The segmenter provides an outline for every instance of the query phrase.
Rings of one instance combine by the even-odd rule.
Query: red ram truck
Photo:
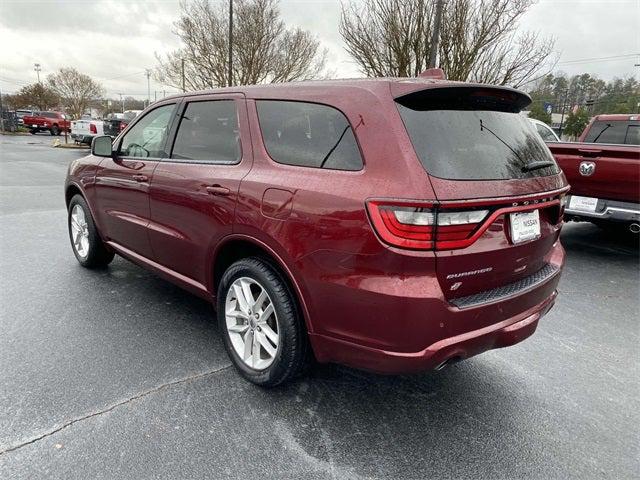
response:
[[[599,115],[594,117],[581,135],[578,142],[551,142],[547,144],[571,186],[570,193],[566,198],[565,220],[589,221],[605,228],[626,226],[632,233],[640,233],[640,115],[627,115]]]
[[[67,119],[65,115],[59,112],[40,112],[39,114],[31,116],[24,116],[23,118],[24,126],[29,129],[30,133],[34,134],[40,131],[47,131],[52,135],[58,135],[66,129],[69,133],[71,128],[71,122]]]

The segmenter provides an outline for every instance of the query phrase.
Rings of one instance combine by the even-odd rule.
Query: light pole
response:
[[[34,70],[37,74],[37,80],[39,84],[40,82],[40,78],[41,64],[38,63],[34,63]]]
[[[434,23],[432,35],[431,40],[431,48],[429,60],[429,68],[436,68],[436,59],[438,47],[442,14],[444,0],[438,0],[436,6],[436,10]]]
[[[125,103],[122,92],[117,94],[121,97],[120,98],[122,106],[122,113],[124,113],[125,109]]]
[[[233,6],[233,0],[229,0],[229,22],[228,59],[228,86],[232,86],[233,82],[233,71],[232,67],[233,59]]]
[[[150,81],[151,69],[146,69],[147,82],[148,92],[148,99],[147,106],[151,105],[150,104]]]

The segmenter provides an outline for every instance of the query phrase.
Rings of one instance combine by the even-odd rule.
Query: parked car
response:
[[[580,137],[581,143],[548,143],[548,146],[568,179],[572,189],[567,199],[566,216],[568,220],[589,221],[606,228],[627,227],[632,233],[640,233],[640,116],[632,115],[600,115],[593,118]]]
[[[70,131],[71,124],[64,114],[57,112],[40,112],[37,114],[32,116],[26,115],[23,118],[24,126],[29,129],[31,134],[35,134],[41,131],[47,131],[52,135],[58,135],[65,130]]]
[[[559,240],[563,214],[561,200],[569,185],[531,123],[518,112],[531,102],[527,95],[514,89],[419,78],[291,83],[224,89],[175,96],[152,104],[113,141],[108,135],[94,138],[91,155],[71,162],[65,187],[69,230],[74,255],[87,268],[105,267],[117,253],[215,304],[224,344],[236,368],[246,379],[264,386],[276,385],[297,375],[310,355],[320,362],[335,362],[382,373],[414,372],[441,367],[490,349],[512,345],[531,335],[555,301],[565,254]]]
[[[89,116],[71,122],[71,136],[73,140],[79,143],[91,144],[92,139],[96,136],[104,134],[103,128],[104,122],[101,120],[93,119]]]
[[[23,120],[25,116],[35,116],[39,114],[40,113],[36,110],[16,109],[16,114],[18,118],[18,124],[22,126],[23,124],[24,126],[24,120]]]
[[[114,138],[125,129],[128,125],[141,111],[139,110],[128,110],[114,117],[105,119],[103,126],[104,130],[104,134],[114,137]]]
[[[554,132],[552,128],[545,123],[537,119],[529,118],[529,119],[536,129],[536,130],[540,135],[545,142],[559,142],[560,140],[556,133]]]

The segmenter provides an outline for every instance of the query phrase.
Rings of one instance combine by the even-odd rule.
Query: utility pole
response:
[[[228,86],[232,86],[233,82],[233,71],[232,67],[233,59],[233,0],[229,0],[229,16],[228,55]]]
[[[438,48],[440,33],[443,6],[444,0],[437,0],[435,16],[432,35],[431,40],[431,48],[429,62],[429,68],[436,68],[436,60]]]
[[[2,102],[2,93],[0,89],[0,131],[3,131],[3,133],[5,129],[4,126],[4,112]]]
[[[183,57],[181,60],[181,68],[182,86],[182,91],[185,92],[186,92],[185,85],[185,60]]]
[[[38,63],[34,63],[34,70],[37,74],[37,80],[39,84],[40,82],[40,77],[41,65]]]
[[[148,95],[147,107],[148,106],[150,105],[150,83],[151,69],[146,69]]]
[[[566,89],[563,101],[562,109],[561,118],[558,135],[561,141],[562,139],[562,134],[564,118],[568,93],[568,89],[567,91]]]
[[[120,99],[122,106],[122,113],[124,113],[125,109],[125,101],[122,93],[118,93],[119,97],[120,95]]]

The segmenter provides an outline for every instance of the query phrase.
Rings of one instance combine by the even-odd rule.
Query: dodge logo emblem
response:
[[[579,166],[579,173],[583,176],[590,176],[594,173],[595,169],[596,166],[594,162],[588,162],[584,161],[586,162],[581,162]]]

